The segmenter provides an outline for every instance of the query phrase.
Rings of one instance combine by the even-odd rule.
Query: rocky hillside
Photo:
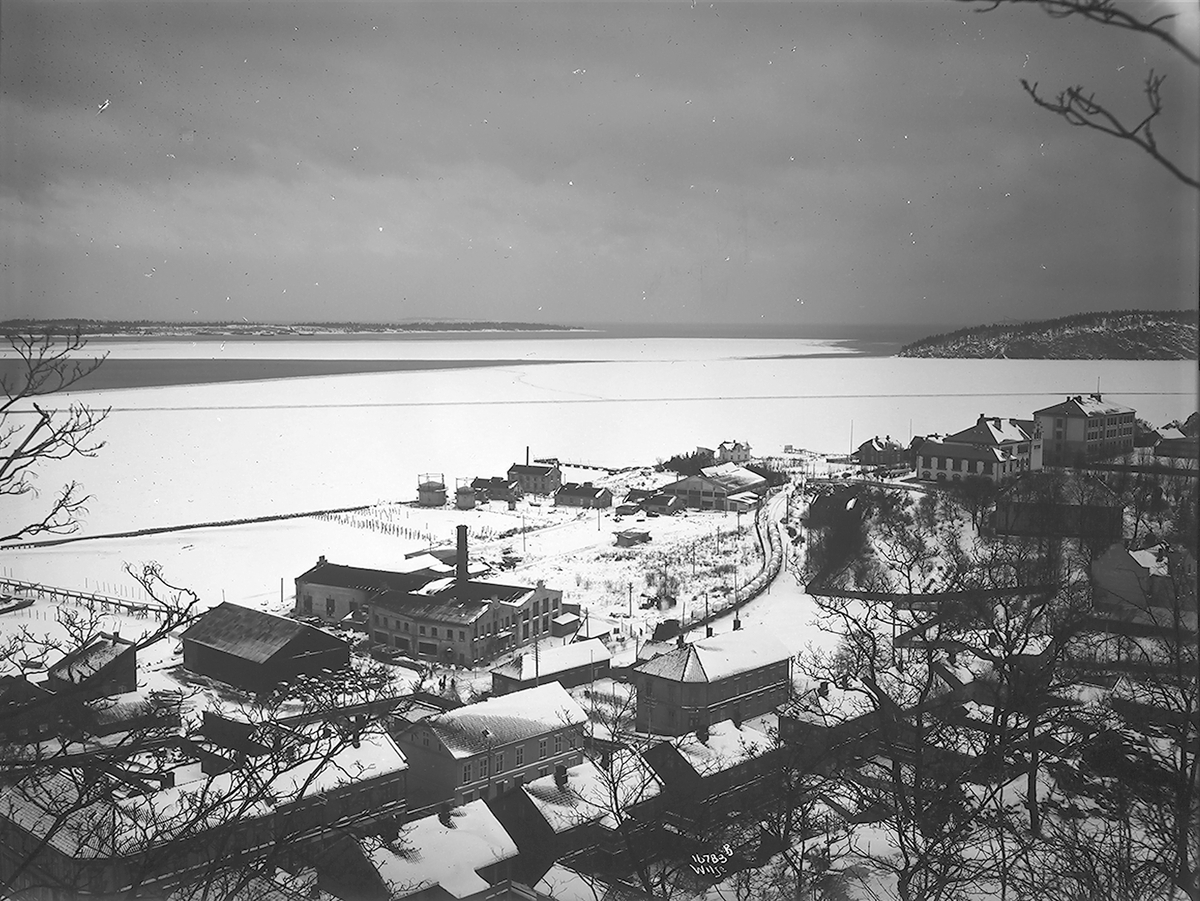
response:
[[[1120,311],[1082,314],[1051,320],[972,327],[922,339],[904,346],[898,355],[910,357],[1046,359],[1196,360],[1199,338],[1197,310],[1184,311]]]

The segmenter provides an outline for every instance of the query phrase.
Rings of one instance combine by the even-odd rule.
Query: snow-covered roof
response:
[[[558,682],[526,689],[459,708],[424,720],[414,728],[429,728],[446,749],[456,758],[466,758],[493,748],[587,722],[586,713]]]
[[[133,643],[112,635],[101,634],[83,647],[65,657],[49,668],[48,673],[55,678],[77,684],[94,675],[125,652],[133,650]]]
[[[635,668],[638,672],[683,682],[713,682],[786,660],[792,656],[766,626],[714,635],[637,664]]]
[[[1129,552],[1130,556],[1144,569],[1148,571],[1151,576],[1161,576],[1166,577],[1170,575],[1164,546],[1161,545],[1141,550]]]
[[[759,475],[734,463],[731,462],[703,468],[701,472],[703,476],[723,488],[727,493],[758,489],[766,485],[766,479]]]
[[[540,677],[551,677],[556,674],[579,667],[610,660],[611,654],[605,645],[598,639],[593,638],[539,651],[536,656],[532,651],[517,655],[513,660],[490,671],[518,681],[530,680]]]
[[[555,832],[562,832],[586,823],[596,822],[610,830],[618,827],[617,813],[659,795],[661,784],[654,772],[638,754],[627,750],[613,751],[610,765],[602,769],[588,759],[567,769],[565,786],[560,787],[554,775],[543,777],[524,785],[522,789]]]
[[[991,446],[1028,442],[1031,438],[1032,428],[1027,432],[1019,420],[988,417],[981,414],[973,426],[948,436],[945,441],[952,442]]]
[[[1110,415],[1131,414],[1136,411],[1132,408],[1109,401],[1104,401],[1101,395],[1094,394],[1086,396],[1078,395],[1068,398],[1063,402],[1035,411],[1034,415],[1082,415],[1088,417]]]
[[[936,456],[970,460],[1001,461],[1008,459],[1007,453],[997,447],[989,446],[982,446],[965,442],[926,440],[918,446],[917,453],[923,455]]]
[[[701,741],[694,732],[672,742],[675,749],[697,774],[703,777],[712,775],[734,767],[765,753],[774,747],[774,743],[769,736],[747,726],[737,727],[729,719],[712,725],[706,741]]]
[[[396,845],[390,845],[376,838],[359,839],[364,854],[390,889],[392,898],[402,898],[438,886],[457,899],[488,889],[489,883],[476,873],[479,869],[516,857],[519,851],[511,837],[481,799],[450,810],[448,826],[436,814],[416,820],[404,827],[400,840]]]
[[[596,877],[584,875],[556,862],[534,887],[536,891],[548,895],[557,901],[606,901],[610,890],[608,885]]]

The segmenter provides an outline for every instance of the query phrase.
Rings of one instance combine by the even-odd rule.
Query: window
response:
[[[410,625],[408,622],[404,622],[403,625],[403,631],[407,632],[410,631]]]
[[[418,652],[421,654],[431,656],[436,656],[438,651],[437,645],[429,642],[418,642]]]
[[[331,616],[335,615],[336,607],[335,600],[331,597],[326,597],[326,615]]]
[[[562,753],[563,749],[563,736],[560,734],[554,736],[554,752],[556,755]]]
[[[504,756],[503,752],[495,754],[495,772],[498,774],[504,771]]]
[[[518,745],[515,750],[515,767],[521,767],[524,763],[524,745]]]
[[[419,634],[421,635],[425,635],[426,633],[426,628],[424,625],[420,625],[419,628]]]
[[[459,630],[459,641],[465,641],[465,634],[464,630]]]
[[[380,616],[376,613],[377,614],[373,614],[373,620],[376,625],[380,624],[381,620]]]
[[[539,778],[544,778],[549,775],[550,770],[548,766],[543,766],[538,768],[538,774]]]
[[[431,627],[431,632],[430,630],[431,637],[438,637],[438,632],[437,627]]]
[[[489,775],[489,758],[485,755],[479,760],[480,768],[479,775],[481,779],[486,779]]]
[[[942,457],[943,458],[938,458],[938,464],[937,468],[940,470],[946,469],[946,458]]]
[[[463,765],[463,783],[468,783],[472,781],[473,771],[473,765],[470,760]]]
[[[312,612],[312,599],[310,595],[305,595],[303,599],[303,608],[305,612],[310,613]]]
[[[540,738],[539,741],[539,759],[544,759],[547,755],[547,743],[548,743],[546,738]]]

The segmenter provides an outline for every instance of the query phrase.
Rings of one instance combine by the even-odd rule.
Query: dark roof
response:
[[[392,590],[408,591],[416,589],[427,583],[434,576],[426,570],[416,570],[404,573],[341,565],[322,560],[298,578],[303,581],[322,585],[367,591]]]
[[[508,475],[548,475],[556,471],[560,471],[558,465],[552,464],[513,464],[508,471]]]
[[[315,633],[324,637],[329,644],[343,644],[339,638],[311,626],[283,617],[225,602],[202,615],[194,624],[181,635],[181,640],[194,642],[257,663],[264,663],[299,636]]]
[[[657,490],[632,488],[625,494],[624,501],[627,503],[637,503],[646,500],[655,494]]]
[[[594,499],[599,498],[607,491],[611,498],[611,491],[606,488],[597,487],[591,482],[584,483],[565,483],[556,491],[556,496],[574,496],[582,498]]]

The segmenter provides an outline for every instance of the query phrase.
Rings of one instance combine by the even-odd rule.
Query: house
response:
[[[680,646],[668,653],[637,663],[632,669],[637,694],[636,721],[638,730],[670,735],[679,735],[729,719],[740,721],[772,710],[786,699],[790,682],[791,654],[768,629],[761,627],[721,634]]]
[[[532,883],[548,871],[556,861],[588,849],[605,855],[610,870],[621,866],[613,858],[625,849],[626,833],[629,841],[638,841],[645,826],[651,823],[662,784],[644,759],[633,751],[617,747],[597,760],[584,759],[576,765],[557,767],[552,774],[534,780],[490,803],[491,809],[520,848],[519,877]]]
[[[894,441],[888,436],[884,440],[876,436],[860,444],[852,455],[852,459],[861,466],[870,468],[883,467],[895,467],[903,465],[906,461],[905,449],[901,445]]]
[[[673,515],[685,507],[683,499],[675,495],[662,492],[657,492],[642,502],[642,509],[647,513],[659,515]]]
[[[412,591],[439,577],[439,573],[428,568],[428,560],[421,560],[405,571],[390,571],[348,566],[331,563],[322,555],[313,567],[295,579],[295,615],[316,616],[327,622],[338,622],[367,608],[367,601],[374,595],[383,591]]]
[[[6,871],[14,897],[62,897],[65,885],[69,897],[117,897],[134,885],[148,897],[164,897],[190,873],[223,865],[231,854],[248,864],[278,848],[281,840],[300,857],[331,828],[363,826],[404,811],[406,761],[386,734],[363,734],[358,742],[333,745],[307,733],[292,736],[297,763],[251,758],[224,772],[206,772],[197,759],[193,740],[123,755],[121,768],[63,767],[0,783],[0,862],[29,861],[19,872]],[[31,846],[39,850],[31,861],[27,855]]]
[[[226,602],[205,613],[181,635],[184,665],[189,671],[253,691],[266,691],[301,674],[312,674],[339,669],[349,663],[349,644],[326,631],[293,620]]]
[[[733,463],[727,463],[702,469],[700,475],[685,477],[662,488],[662,493],[675,496],[686,508],[725,510],[738,508],[738,502],[729,503],[730,496],[750,492],[758,496],[765,494],[767,487],[766,479]]]
[[[562,613],[562,591],[548,588],[539,580],[533,587],[470,579],[467,564],[467,527],[461,524],[458,528],[458,564],[453,577],[437,579],[414,591],[386,591],[372,596],[369,603],[369,623],[371,638],[377,643],[402,650],[420,659],[471,666],[551,634],[551,619]]]
[[[1013,479],[1024,471],[1020,460],[995,447],[983,447],[971,444],[931,439],[927,439],[918,446],[916,453],[917,472],[920,479],[942,481],[960,481],[971,477],[982,478],[998,483]]]
[[[507,472],[507,481],[517,483],[524,494],[528,494],[548,496],[553,494],[563,485],[561,467],[556,463],[513,464]]]
[[[518,853],[517,845],[481,799],[450,811],[418,818],[405,825],[403,835],[393,843],[376,836],[344,836],[316,859],[319,889],[352,901],[397,901],[404,898],[419,901],[502,899],[510,896],[496,892],[493,887],[505,881]]]
[[[1117,542],[1092,562],[1091,571],[1093,616],[1085,624],[1091,630],[1135,638],[1172,638],[1179,627],[1186,633],[1195,634],[1197,622],[1195,558],[1185,550],[1171,549],[1164,545],[1131,552]]]
[[[1015,459],[1018,471],[1040,471],[1043,466],[1043,445],[1042,436],[1035,420],[1006,419],[998,417],[989,417],[981,413],[973,426],[945,437],[945,443],[967,444],[983,448],[995,448],[1004,452],[1005,457]]]
[[[419,774],[410,787],[410,807],[444,802],[454,805],[467,804],[476,799],[493,798],[516,786],[550,774],[555,765],[573,766],[582,760],[583,725],[588,721],[585,712],[557,681],[472,704],[426,718],[403,729],[395,736],[414,773]]]
[[[567,688],[587,683],[607,677],[611,655],[606,646],[597,638],[517,655],[513,660],[491,671],[493,695],[499,696],[553,681]]]
[[[1188,434],[1175,426],[1165,426],[1157,431],[1160,440],[1154,446],[1154,455],[1174,459],[1181,459],[1196,460],[1198,456],[1198,438],[1196,434]]]
[[[612,504],[613,496],[611,490],[607,488],[597,488],[591,481],[582,483],[564,483],[554,494],[554,502],[556,506],[571,506],[587,508],[609,508]]]
[[[1075,395],[1060,403],[1035,411],[1034,417],[1044,439],[1044,461],[1047,466],[1077,466],[1091,462],[1119,457],[1132,452],[1134,447],[1135,409],[1106,400],[1098,393],[1089,396]]]
[[[137,691],[137,665],[136,642],[121,638],[118,632],[101,633],[51,666],[47,671],[46,687],[50,690],[69,696],[79,701]]]
[[[510,501],[517,501],[524,495],[520,482],[502,477],[475,478],[471,484],[476,493],[477,500],[484,502],[491,500]]]
[[[668,820],[685,829],[701,829],[714,818],[752,810],[771,796],[779,785],[768,778],[780,758],[780,748],[766,733],[725,720],[671,740],[659,742],[646,750],[643,756],[662,784],[662,802],[667,812]]]
[[[63,734],[76,718],[77,712],[75,705],[64,704],[42,685],[32,682],[23,674],[10,675],[0,675],[0,744],[34,742]]]
[[[736,441],[723,441],[716,450],[714,458],[717,464],[723,464],[727,463],[740,464],[748,462],[751,456],[751,449],[749,444]]]
[[[1123,507],[1120,497],[1102,481],[1083,474],[1076,476],[1069,474],[1044,472],[1028,475],[1003,490],[996,501],[993,524],[996,533],[1002,535],[1080,538],[1097,547],[1106,547],[1120,540],[1123,533]]]

